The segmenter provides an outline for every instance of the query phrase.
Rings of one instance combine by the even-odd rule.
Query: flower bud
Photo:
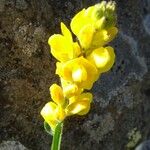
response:
[[[99,29],[107,29],[113,26],[115,26],[116,22],[116,17],[117,19],[116,13],[116,9],[115,4],[116,6],[115,2],[109,1],[111,2],[106,3],[106,1],[104,1],[99,4],[95,5],[95,12],[93,14],[93,18],[94,16],[96,21],[97,19],[98,23],[100,19],[101,20],[99,25]]]

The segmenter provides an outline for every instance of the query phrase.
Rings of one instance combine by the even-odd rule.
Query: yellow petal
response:
[[[87,49],[90,47],[93,37],[93,35],[95,31],[95,30],[92,25],[86,25],[83,27],[82,28],[79,33],[78,38],[80,43],[82,47],[82,48]]]
[[[62,66],[60,70],[58,66],[58,71],[56,71],[60,77],[69,82],[71,82],[77,84],[79,88],[91,89],[92,86],[95,81],[97,80],[98,76],[98,72],[97,68],[93,64],[83,57],[81,57],[65,62]],[[79,78],[81,77],[82,78],[82,82],[77,82],[78,76],[77,79],[75,75],[73,75],[74,73],[74,69],[72,68],[77,65],[81,66],[85,69],[82,77],[82,73],[81,76]],[[86,75],[85,70],[88,73],[87,74],[87,78]],[[84,81],[85,77],[87,80]],[[78,74],[78,71],[77,72]]]
[[[58,106],[56,110],[57,121],[58,119],[60,123],[62,121],[65,119],[66,115],[65,110],[60,106]]]
[[[101,47],[106,44],[109,39],[109,36],[107,30],[102,30],[95,32],[95,34],[93,36],[92,42],[91,43],[91,47],[89,48],[94,49]]]
[[[87,59],[92,62],[92,63],[96,65],[96,66],[99,70],[101,73],[105,72],[109,70],[111,70],[109,69],[113,66],[115,59],[115,55],[114,50],[113,48],[109,46],[110,47],[105,47],[105,48],[103,47],[96,49],[91,53]]]
[[[96,32],[95,33],[93,36],[93,37],[90,48],[93,49],[95,49],[103,46],[106,45],[106,44],[114,39],[118,31],[119,30],[115,27],[112,27],[107,30],[103,29],[104,30],[100,30]]]
[[[116,27],[112,27],[108,29],[108,34],[109,38],[108,42],[112,41],[115,37],[118,32],[118,29]]]
[[[106,18],[105,17],[101,17],[103,18],[99,19],[96,21],[95,22],[94,26],[96,30],[100,30],[104,29],[105,23]]]
[[[85,93],[83,93],[79,95],[71,97],[70,99],[69,97],[69,104],[71,104],[75,102],[84,101],[88,101],[90,104],[92,101],[93,97],[91,93],[87,92]]]
[[[86,101],[79,101],[81,102],[77,102],[73,103],[66,108],[67,112],[67,115],[70,115],[77,114],[86,109],[88,105]]]
[[[48,102],[43,108],[41,111],[41,114],[43,118],[44,118],[47,123],[52,120],[56,120],[55,111],[57,107],[57,105],[53,102]]]
[[[88,39],[92,39],[91,40],[89,45],[87,45],[87,48],[94,49],[101,47],[105,45],[109,42],[113,40],[115,37],[118,31],[119,30],[115,27],[112,27],[107,30],[103,29],[104,30],[100,30],[93,32],[92,37],[88,37],[86,40],[86,35],[87,37],[88,36],[88,32],[87,35],[85,34],[83,34],[80,38],[81,43],[83,40],[83,44],[81,44],[83,47],[85,42],[85,46],[87,41],[88,43]],[[91,31],[89,30],[88,30],[89,32]]]
[[[92,94],[90,93],[84,93],[80,95],[75,97],[76,98],[70,100],[74,100],[74,102],[72,101],[70,105],[66,108],[67,114],[68,115],[78,114],[79,115],[84,115],[88,113],[90,109],[90,104],[92,100]]]
[[[51,97],[55,103],[59,105],[63,105],[65,101],[63,94],[62,88],[56,84],[52,84],[50,88],[50,91]]]
[[[74,56],[74,55],[72,43],[71,43],[63,36],[59,34],[55,34],[49,38],[48,42],[51,47],[51,52],[52,54],[57,60],[62,61],[67,61],[75,57]]]
[[[86,93],[82,93],[82,94],[78,96],[78,101],[83,100],[84,101],[88,101],[90,104],[92,101],[93,97],[91,93],[87,92]]]
[[[88,18],[92,18],[94,14],[95,9],[95,5],[93,6],[91,6],[86,9],[84,15]]]
[[[73,96],[78,95],[82,92],[83,89],[80,89],[76,84],[69,82],[68,83],[65,79],[64,81],[61,77],[61,84],[63,88],[63,90],[64,96],[68,98]]]
[[[86,105],[86,108],[82,110],[77,114],[79,115],[85,115],[89,112],[90,108],[90,104],[88,102]]]
[[[94,65],[89,61],[86,59],[82,57],[80,57],[79,60],[78,59],[80,66],[82,64],[85,69],[87,73],[87,80],[82,82],[79,84],[78,83],[79,87],[82,87],[89,90],[90,89],[92,88],[93,84],[98,78],[98,71]]]
[[[86,80],[87,78],[87,72],[85,68],[81,65],[75,65],[73,66],[72,75],[73,81],[77,82],[81,82]]]
[[[62,33],[65,37],[66,38],[71,42],[73,41],[72,38],[71,32],[69,30],[63,22],[61,22],[61,29]]]
[[[61,77],[62,77],[66,80],[72,81],[72,72],[69,66],[68,67],[68,62],[73,61],[71,60],[69,61],[68,61],[64,63],[57,62],[56,65],[56,74],[57,74]]]
[[[71,24],[70,24],[72,32],[76,35],[78,35],[81,29],[85,24],[84,16],[85,10],[84,8],[83,10],[82,10],[73,17],[71,21]]]
[[[73,47],[75,58],[79,56],[81,54],[81,50],[79,44],[76,42],[74,42],[73,45]]]
[[[87,7],[89,8],[85,9],[82,10],[78,13],[72,18],[70,26],[71,26],[71,30],[72,30],[74,34],[78,36],[79,33],[82,28],[87,25],[93,24],[95,21],[92,16],[94,11],[95,6],[90,6],[92,7]]]

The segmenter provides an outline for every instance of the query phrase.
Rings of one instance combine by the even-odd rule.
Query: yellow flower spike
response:
[[[76,35],[77,42],[73,42],[73,38],[71,33],[64,23],[61,22],[61,34],[54,34],[49,38],[48,43],[50,46],[52,55],[59,61],[56,64],[56,74],[59,75],[61,82],[61,86],[54,84],[50,87],[50,94],[53,101],[46,104],[41,111],[41,114],[45,120],[46,123],[44,125],[45,129],[50,133],[47,123],[49,124],[53,132],[53,138],[52,145],[51,149],[60,149],[61,138],[62,134],[63,122],[66,117],[72,115],[76,114],[80,115],[84,115],[88,113],[90,109],[90,105],[92,101],[93,97],[91,93],[84,93],[84,90],[90,90],[92,87],[94,82],[99,78],[100,74],[109,70],[113,66],[115,59],[115,55],[114,50],[111,46],[103,47],[109,42],[113,40],[119,30],[116,27],[116,15],[115,2],[110,1],[110,2],[103,1],[100,3],[82,10],[73,17],[70,24],[72,32]]]
[[[67,116],[68,115],[74,115],[72,114],[84,115],[88,113],[90,109],[90,104],[92,100],[92,98],[93,98],[91,93],[82,93],[81,95],[74,97],[70,99],[70,103],[66,109]]]
[[[59,34],[55,34],[50,37],[48,41],[48,45],[49,44],[51,48],[51,52],[54,57],[58,60],[62,62],[64,62],[72,59],[78,57],[79,54],[81,53],[79,45],[75,42],[75,44],[72,40],[72,36],[70,32],[66,26],[62,23],[61,22],[61,26],[62,34],[64,35]]]
[[[56,84],[52,84],[50,88],[50,91],[51,97],[56,104],[59,105],[63,105],[65,101],[65,97],[64,99],[62,88]]]
[[[115,60],[115,56],[114,49],[112,47],[108,46],[109,47],[102,47],[94,50],[87,58],[89,61],[96,65],[97,68],[99,69],[100,73],[106,72],[106,71],[110,70],[110,69],[113,65]]]
[[[61,63],[61,67],[56,68],[56,72],[60,77],[69,82],[77,84],[79,88],[91,89],[94,82],[97,80],[98,76],[98,71],[97,69],[93,64],[83,57],[80,57],[66,62],[65,63]],[[83,76],[83,80],[86,76],[87,80],[86,81],[78,82],[75,80],[74,75],[75,77],[74,73],[74,69],[73,71],[74,66],[78,66],[79,64],[80,68],[82,65],[84,71]],[[86,75],[85,70],[87,73],[87,78]]]

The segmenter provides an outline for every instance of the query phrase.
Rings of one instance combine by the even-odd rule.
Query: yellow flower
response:
[[[43,108],[41,111],[41,114],[44,119],[50,126],[53,132],[55,129],[55,128],[59,122],[63,121],[66,116],[65,110],[64,109],[53,102],[48,102]]]
[[[65,105],[65,101],[66,102],[64,97],[62,89],[59,85],[55,84],[51,84],[53,85],[50,88],[50,93],[51,97],[54,102],[49,102],[45,105],[41,111],[41,114],[42,116],[45,120],[50,126],[53,131],[54,131],[56,126],[59,122],[63,121],[66,116],[65,109],[64,110]]]
[[[95,49],[101,47],[105,45],[109,42],[113,40],[115,37],[118,31],[119,30],[115,27],[112,27],[106,30],[105,29],[99,30],[95,30],[95,28],[91,25],[87,25],[83,27],[80,31],[78,35],[78,38],[83,49],[92,49],[90,50]]]
[[[83,27],[87,25],[91,25],[97,30],[105,29],[108,28],[112,27],[116,25],[116,15],[115,2],[108,2],[102,1],[102,2],[93,6],[88,7],[87,9],[83,9],[79,12],[72,18],[71,23],[70,25],[72,30],[75,35],[78,35],[80,31]]]
[[[92,98],[93,98],[91,93],[82,93],[81,95],[77,96],[75,96],[69,99],[70,104],[66,107],[66,111],[65,109],[67,115],[72,115],[76,114],[80,115],[84,115],[88,113],[90,109],[90,104],[92,100]]]
[[[56,74],[58,74],[62,79],[75,84],[80,88],[87,89],[91,89],[93,84],[98,78],[98,71],[96,67],[86,59],[84,57],[80,57],[66,62],[64,63],[57,63]]]
[[[94,33],[90,47],[90,49],[96,49],[105,45],[109,42],[113,40],[118,32],[118,29],[116,27],[112,27],[106,30],[105,29],[98,31]]]
[[[87,58],[88,60],[94,64],[95,64],[95,65],[99,70],[100,73],[106,72],[106,71],[110,70],[110,69],[113,65],[115,60],[115,56],[114,49],[112,47],[108,46],[109,47],[104,47],[106,48],[102,47],[94,50],[93,51]]]
[[[115,3],[111,2],[106,3],[104,0],[103,2],[94,6],[92,6],[86,9],[81,10],[81,11],[74,16],[72,20],[70,25],[73,32],[78,38],[81,46],[84,49],[94,49],[103,46],[112,40],[116,35],[118,31],[116,27],[114,27],[116,23],[116,22]]]
[[[77,42],[73,42],[72,36],[70,32],[66,26],[62,23],[61,24],[61,30],[63,35],[59,34],[55,34],[50,37],[48,41],[49,44],[51,48],[51,52],[54,57],[58,60],[64,62],[74,58],[78,57],[80,53],[80,48]]]

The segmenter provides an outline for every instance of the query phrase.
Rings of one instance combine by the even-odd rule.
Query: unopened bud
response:
[[[100,29],[104,28],[105,29],[109,28],[113,26],[115,26],[117,18],[116,13],[116,9],[115,7],[116,3],[112,1],[111,1],[107,3],[106,1],[103,1],[99,4],[95,5],[95,12],[93,14],[93,18],[95,18],[96,22],[98,22],[96,26],[99,26],[99,30]]]

